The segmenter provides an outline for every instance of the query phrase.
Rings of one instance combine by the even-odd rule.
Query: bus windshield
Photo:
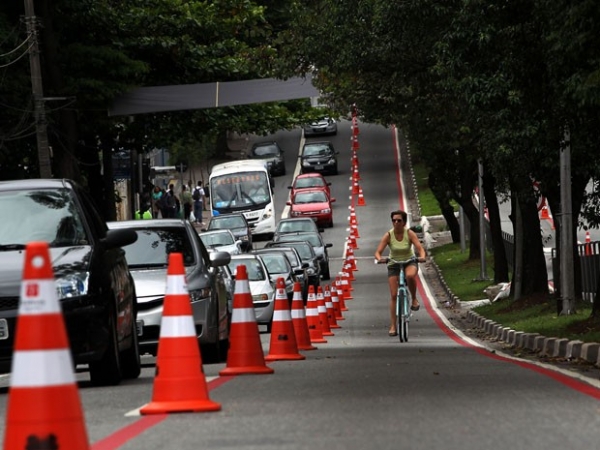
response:
[[[219,176],[215,176],[210,180],[211,200],[213,209],[219,210],[254,209],[262,207],[271,202],[271,195],[269,181],[266,172],[256,171],[245,171],[247,172]]]

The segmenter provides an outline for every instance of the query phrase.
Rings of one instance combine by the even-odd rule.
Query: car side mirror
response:
[[[330,201],[331,203],[336,202],[336,199],[335,198],[331,198]]]
[[[330,248],[334,245],[331,243],[326,243],[325,246],[325,248]]]
[[[322,233],[323,232],[326,230],[322,227],[320,227],[319,226],[318,231]]]
[[[289,201],[286,201],[286,205],[292,206],[291,205],[293,204]]]
[[[106,231],[106,236],[103,240],[107,248],[111,248],[122,247],[129,245],[137,241],[137,234],[134,230],[130,229],[110,229]]]
[[[330,186],[333,184],[330,182],[325,183],[328,185],[326,186]]]

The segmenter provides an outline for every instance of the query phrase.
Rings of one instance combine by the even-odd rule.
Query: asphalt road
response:
[[[415,314],[408,344],[388,335],[388,296],[385,266],[374,266],[372,254],[380,237],[390,228],[389,211],[404,206],[397,168],[395,132],[379,126],[360,124],[359,170],[366,206],[356,207],[360,235],[353,293],[339,330],[315,351],[305,351],[306,360],[268,363],[274,374],[218,377],[225,364],[204,364],[211,399],[223,405],[220,412],[140,417],[136,410],[151,400],[155,360],[145,357],[142,377],[115,387],[91,388],[86,371],[77,375],[91,449],[274,449],[450,449],[473,450],[497,448],[524,449],[598,449],[600,390],[596,381],[588,382],[547,367],[493,353],[454,330],[424,281],[418,287],[422,308]],[[330,138],[340,153],[340,175],[332,176],[336,226],[323,232],[327,242],[332,242],[332,270],[341,268],[348,221],[350,161],[350,130],[348,121],[341,123],[339,135]],[[296,161],[295,153],[302,140],[299,130],[275,135],[286,152],[288,176],[276,178],[277,208],[282,212]],[[7,388],[0,390],[0,410],[6,411]],[[268,353],[270,334],[260,333],[264,351]],[[7,387],[9,378],[3,377],[0,384]]]

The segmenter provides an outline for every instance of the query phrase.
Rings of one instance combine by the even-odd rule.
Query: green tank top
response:
[[[404,228],[404,235],[402,240],[398,241],[395,237],[394,233],[393,228],[388,231],[390,238],[389,246],[390,248],[390,255],[389,255],[391,259],[403,261],[408,259],[414,255],[412,248],[411,243],[408,236],[408,229]]]

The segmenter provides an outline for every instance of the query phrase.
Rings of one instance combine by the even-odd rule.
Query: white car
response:
[[[231,255],[231,262],[227,265],[234,278],[237,272],[238,265],[245,265],[247,270],[250,292],[252,297],[257,323],[262,324],[267,326],[267,332],[271,330],[274,307],[275,293],[274,285],[270,279],[269,273],[263,261],[259,256],[252,254]]]
[[[212,251],[222,251],[230,253],[231,255],[242,254],[241,245],[242,241],[238,239],[237,241],[231,231],[227,229],[217,230],[200,232],[199,235],[207,250]]]

